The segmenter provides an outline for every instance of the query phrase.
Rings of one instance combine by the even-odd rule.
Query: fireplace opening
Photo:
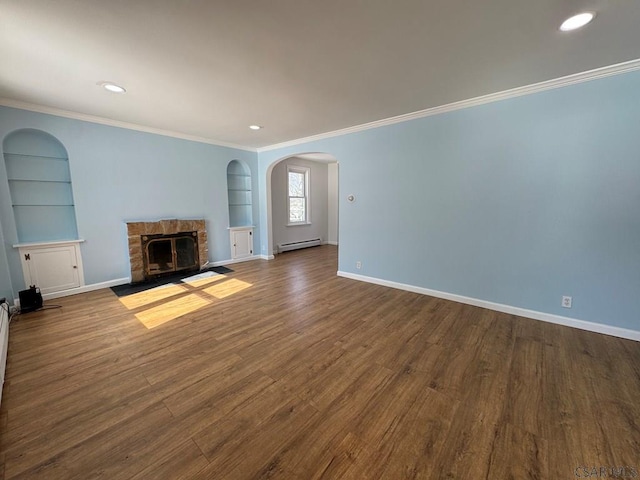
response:
[[[151,277],[184,270],[195,270],[199,268],[198,242],[197,232],[183,232],[172,234],[142,235],[142,247],[145,273],[147,277]]]

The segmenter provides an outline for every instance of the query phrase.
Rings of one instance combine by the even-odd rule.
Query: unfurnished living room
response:
[[[513,479],[640,478],[640,3],[633,1],[583,0],[520,2],[497,0],[308,1],[86,0],[0,0],[0,479],[218,479]]]

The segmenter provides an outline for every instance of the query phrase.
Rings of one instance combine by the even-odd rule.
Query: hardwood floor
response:
[[[234,273],[119,299],[108,289],[52,301],[63,308],[24,315],[11,325],[8,367],[0,418],[0,458],[5,479],[321,479],[573,479],[603,468],[625,469],[626,479],[640,474],[640,343],[538,322],[452,302],[337,277],[337,248],[325,246],[283,254],[273,261],[256,261],[233,265]]]

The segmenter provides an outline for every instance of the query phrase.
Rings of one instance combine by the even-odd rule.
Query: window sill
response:
[[[295,223],[287,223],[286,225],[287,227],[298,226],[302,226],[311,225],[311,222],[299,222]]]

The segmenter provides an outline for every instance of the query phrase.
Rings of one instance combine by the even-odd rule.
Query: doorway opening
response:
[[[338,183],[339,167],[337,159],[329,153],[301,153],[285,157],[272,164],[267,171],[268,254],[272,255],[313,245],[326,244],[339,246]]]

